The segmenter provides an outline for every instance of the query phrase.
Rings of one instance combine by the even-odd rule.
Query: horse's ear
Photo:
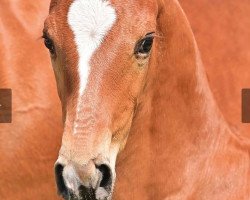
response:
[[[171,34],[171,30],[172,30],[179,32],[187,32],[191,33],[190,30],[191,32],[190,26],[185,14],[180,5],[178,0],[157,0],[158,4],[158,8],[157,23],[159,30],[162,34]]]
[[[160,36],[158,40],[156,40],[158,46],[157,57],[160,64],[158,67],[166,68],[167,65],[170,69],[174,68],[175,73],[179,71],[180,74],[183,73],[183,69],[188,70],[191,68],[195,68],[196,64],[196,43],[189,23],[178,1],[179,0],[157,0],[158,2],[157,28],[157,33]]]

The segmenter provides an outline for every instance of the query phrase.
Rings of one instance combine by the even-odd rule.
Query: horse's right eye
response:
[[[50,52],[52,56],[53,55],[55,54],[55,50],[53,41],[46,35],[44,34],[43,36],[44,40],[44,44],[46,47],[46,49],[47,47]]]
[[[144,38],[137,42],[137,43],[134,50],[134,54],[136,55],[140,54],[145,55],[147,56],[150,52],[153,44],[154,38],[154,32],[150,32],[152,33],[148,33]]]

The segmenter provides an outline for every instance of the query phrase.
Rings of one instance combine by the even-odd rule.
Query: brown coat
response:
[[[146,105],[153,109],[148,111],[141,107],[142,112],[151,113],[151,119],[138,118],[132,129],[126,148],[119,158],[117,172],[118,176],[114,197],[116,199],[209,199],[249,199],[249,159],[247,142],[250,131],[250,125],[240,123],[240,92],[243,87],[250,87],[249,70],[250,61],[248,41],[250,36],[249,29],[249,20],[250,6],[247,0],[238,2],[231,0],[225,0],[213,3],[209,0],[180,1],[190,21],[207,71],[211,88],[221,111],[230,125],[231,131],[217,110],[215,116],[210,115],[215,122],[209,125],[208,130],[212,128],[221,136],[210,135],[206,132],[192,135],[202,124],[202,117],[199,122],[192,119],[196,114],[193,110],[198,107],[193,102],[189,95],[180,98],[181,91],[192,91],[192,85],[197,81],[188,77],[188,71],[197,64],[195,57],[197,53],[194,49],[194,41],[186,22],[185,18],[177,16],[176,21],[182,26],[172,27],[174,33],[182,27],[186,30],[190,40],[180,43],[174,40],[166,39],[167,44],[173,43],[173,47],[165,58],[170,58],[168,65],[173,65],[173,57],[181,46],[193,47],[193,51],[175,60],[174,66],[186,62],[191,68],[170,70],[162,68],[157,69],[162,75],[148,86],[157,91]],[[46,52],[42,46],[41,35],[43,21],[47,13],[49,1],[24,1],[20,0],[14,4],[7,0],[3,0],[0,7],[1,29],[0,42],[1,46],[0,53],[0,88],[13,88],[13,124],[0,124],[0,199],[16,200],[31,199],[57,199],[53,171],[54,162],[58,153],[62,130],[60,106],[56,91],[54,78]],[[183,80],[177,87],[170,84],[177,75]],[[156,118],[166,118],[166,122],[163,126]],[[169,2],[172,11],[176,10],[176,5]],[[163,95],[169,100],[170,104],[161,100]],[[154,132],[170,133],[163,135],[154,135]],[[238,133],[247,138],[239,139]],[[165,75],[171,78],[165,83]],[[139,129],[142,135],[137,134]],[[181,15],[178,7],[177,13]]]

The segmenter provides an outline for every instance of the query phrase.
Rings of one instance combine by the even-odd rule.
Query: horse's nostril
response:
[[[110,187],[112,183],[112,173],[110,167],[107,165],[103,164],[99,166],[97,166],[97,168],[102,174],[102,178],[100,183],[100,187],[107,188],[105,187]]]
[[[55,174],[56,182],[58,190],[58,192],[64,199],[68,199],[69,195],[69,193],[64,181],[63,176],[63,172],[64,166],[63,166],[60,164],[56,164],[55,167]]]

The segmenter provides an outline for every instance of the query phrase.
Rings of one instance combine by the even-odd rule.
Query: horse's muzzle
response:
[[[113,182],[112,170],[110,168],[107,164],[96,165],[91,161],[89,165],[83,166],[78,166],[71,164],[65,165],[57,162],[55,166],[55,172],[56,182],[58,190],[59,195],[60,195],[66,200],[107,200],[111,199],[112,188]]]

